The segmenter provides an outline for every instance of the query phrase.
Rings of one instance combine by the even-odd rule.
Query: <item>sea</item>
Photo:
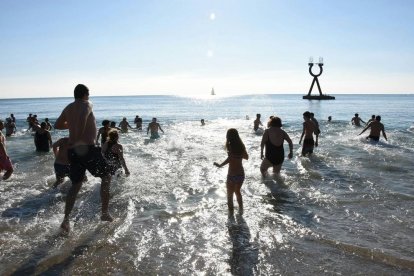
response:
[[[71,231],[67,236],[60,231],[66,196],[71,183],[68,178],[56,189],[51,188],[55,180],[53,153],[37,153],[25,119],[29,113],[36,114],[40,122],[47,117],[53,123],[72,98],[0,99],[0,117],[3,121],[12,112],[17,119],[17,134],[7,138],[6,147],[14,166],[14,173],[9,180],[0,182],[0,275],[339,275],[414,275],[414,95],[335,95],[337,100],[319,101],[303,100],[300,94],[280,95],[271,94],[226,97],[132,96],[91,97],[98,128],[104,118],[119,123],[125,116],[132,126],[136,114],[144,119],[143,131],[132,129],[119,136],[131,176],[121,174],[113,177],[111,185],[110,211],[115,220],[110,223],[100,221],[100,179],[89,175],[78,196],[70,219]],[[294,142],[294,157],[285,160],[280,175],[260,176],[260,146],[262,135],[253,131],[253,122],[257,113],[261,114],[264,128],[270,115],[280,116],[285,130]],[[227,167],[217,169],[212,163],[225,161],[227,154],[224,146],[228,128],[237,128],[250,158],[243,162],[246,178],[242,188],[244,212],[239,212],[236,201],[234,214],[229,214],[227,207],[226,186]],[[302,157],[300,142],[304,111],[313,112],[320,125],[319,145],[311,157]],[[350,121],[356,112],[365,122],[373,115],[381,115],[388,141],[382,137],[378,143],[367,141],[368,131],[359,136],[364,127],[354,127]],[[164,130],[160,139],[150,140],[145,129],[154,116]],[[53,142],[69,134],[63,130],[51,130]],[[200,119],[207,123],[201,127]]]

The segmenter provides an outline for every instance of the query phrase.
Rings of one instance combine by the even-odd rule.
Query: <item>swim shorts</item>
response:
[[[10,158],[5,156],[0,156],[0,171],[3,170],[8,171],[12,169],[13,168],[12,165]]]
[[[86,170],[88,170],[93,176],[97,177],[101,177],[106,176],[110,174],[109,167],[101,152],[101,148],[93,145],[83,145],[68,149],[68,156],[70,163],[70,172],[69,177],[73,183],[79,183],[84,179]]]
[[[307,153],[313,153],[314,146],[315,144],[313,138],[308,138],[310,139],[304,139],[303,145],[302,148],[302,155],[305,155]]]
[[[55,174],[60,177],[70,176],[70,165],[66,165],[57,163],[55,162],[54,164]]]
[[[371,135],[367,137],[371,139],[374,141],[379,141],[380,137],[378,136],[374,136]]]
[[[243,175],[228,175],[227,178],[227,183],[232,183],[236,184],[243,183],[245,178],[245,176]]]
[[[159,134],[157,133],[151,133],[150,139],[156,139],[160,138]]]

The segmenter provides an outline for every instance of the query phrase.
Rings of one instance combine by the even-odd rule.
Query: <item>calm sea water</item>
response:
[[[197,275],[318,275],[322,274],[409,275],[414,274],[414,118],[413,113],[414,95],[337,95],[335,101],[305,101],[298,95],[257,95],[239,97],[198,99],[166,96],[92,97],[98,127],[104,118],[119,122],[125,116],[132,123],[135,115],[141,115],[145,125],[156,116],[166,133],[158,141],[151,142],[145,132],[131,131],[120,136],[131,176],[115,178],[111,185],[110,209],[116,220],[112,223],[100,222],[99,180],[90,176],[79,193],[71,219],[72,231],[68,237],[59,236],[59,226],[62,220],[66,193],[71,184],[68,178],[60,188],[54,190],[53,153],[39,154],[35,152],[32,134],[25,132],[27,113],[36,113],[41,120],[47,117],[53,122],[72,98],[0,100],[0,118],[4,120],[12,112],[17,119],[18,134],[7,139],[7,148],[16,170],[10,180],[0,182],[0,274],[38,274]],[[260,136],[252,132],[252,123],[256,113],[261,113],[264,122],[271,114],[281,117],[286,130],[294,142],[294,159],[284,161],[281,177],[271,176],[263,179],[260,174]],[[238,129],[251,158],[244,162],[246,177],[242,190],[245,207],[244,214],[227,215],[225,183],[227,168],[218,169],[211,164],[226,159],[224,147],[226,130],[232,127]],[[314,112],[321,125],[320,144],[311,158],[301,157],[298,143],[301,133],[302,113],[307,110]],[[356,135],[363,129],[350,126],[350,120],[357,111],[365,121],[373,114],[381,115],[389,140],[373,144]],[[68,134],[64,131],[52,131],[53,141]],[[200,118],[206,119],[206,126],[200,127]],[[326,122],[329,115],[333,117],[333,123]]]

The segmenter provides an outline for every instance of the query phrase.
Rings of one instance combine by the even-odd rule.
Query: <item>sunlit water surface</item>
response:
[[[131,176],[114,178],[111,187],[110,211],[116,219],[113,223],[100,222],[100,180],[90,176],[78,196],[71,218],[72,232],[66,237],[60,235],[59,226],[62,220],[66,194],[71,184],[68,179],[56,190],[51,188],[54,178],[52,153],[39,154],[34,151],[33,136],[25,131],[27,113],[36,113],[40,119],[47,117],[54,121],[71,98],[49,99],[1,100],[1,119],[13,112],[18,119],[19,133],[7,141],[8,152],[15,165],[15,172],[10,180],[0,182],[0,274],[45,274],[194,275],[286,275],[349,274],[412,275],[414,268],[414,171],[414,122],[412,112],[414,96],[384,96],[378,95],[338,96],[335,101],[314,102],[301,100],[299,95],[261,95],[229,98],[194,99],[173,97],[92,97],[98,127],[103,119],[119,120],[125,116],[132,122],[136,114],[144,118],[145,127],[152,117],[158,118],[165,132],[159,140],[150,141],[145,131],[131,131],[120,136]],[[264,123],[270,114],[282,117],[285,129],[294,141],[294,157],[284,163],[281,175],[262,178],[259,171],[261,136],[252,132],[252,121],[257,113],[261,113]],[[246,178],[242,191],[245,208],[244,213],[227,214],[225,182],[227,169],[213,167],[213,161],[222,162],[226,157],[224,145],[227,128],[237,128],[251,158],[244,162]],[[301,133],[302,113],[307,110],[314,112],[321,125],[320,145],[311,158],[301,157],[298,143]],[[349,125],[355,111],[366,121],[373,114],[381,114],[390,140],[372,144],[357,134],[363,129]],[[68,134],[64,131],[52,131],[53,141]],[[200,126],[200,118],[206,119],[206,126]],[[329,115],[334,117],[330,124],[326,120]]]

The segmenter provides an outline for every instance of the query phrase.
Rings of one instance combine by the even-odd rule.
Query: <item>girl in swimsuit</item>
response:
[[[236,194],[237,201],[241,212],[243,208],[242,196],[240,190],[245,178],[244,169],[242,163],[242,159],[248,160],[248,155],[245,146],[240,138],[237,129],[232,128],[227,131],[225,146],[228,154],[227,159],[220,164],[214,161],[214,165],[218,167],[222,167],[227,164],[229,164],[227,180],[226,184],[227,186],[227,202],[228,208],[231,213],[234,211],[233,198],[233,194]]]

